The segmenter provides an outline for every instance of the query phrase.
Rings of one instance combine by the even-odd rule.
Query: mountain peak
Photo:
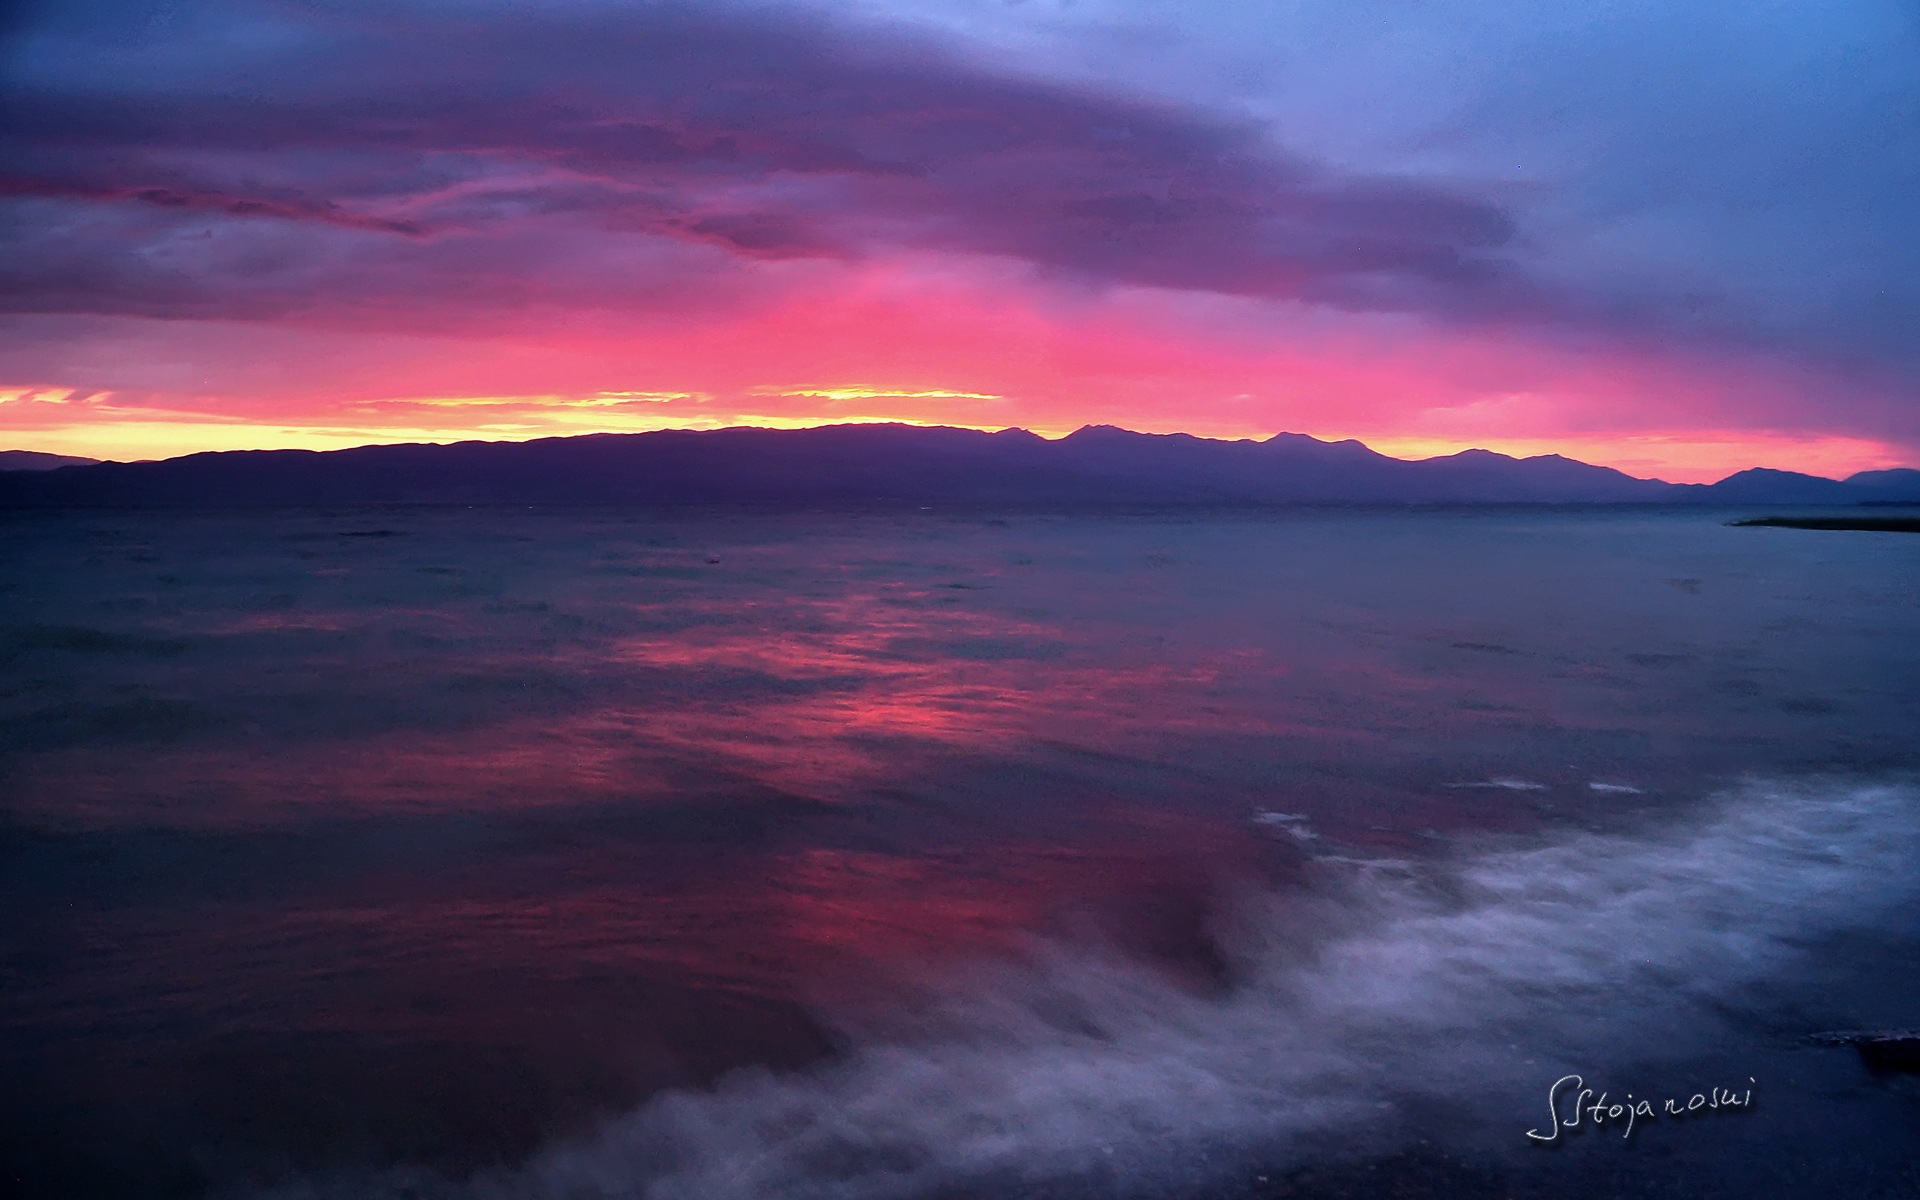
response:
[[[1302,455],[1310,455],[1321,461],[1345,462],[1366,459],[1384,459],[1385,457],[1356,439],[1329,441],[1298,433],[1279,432],[1258,444]]]
[[[1126,439],[1140,439],[1153,436],[1109,424],[1086,424],[1066,436],[1063,441],[1084,441],[1101,440],[1114,441]]]

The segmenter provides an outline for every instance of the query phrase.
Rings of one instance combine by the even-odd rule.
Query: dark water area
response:
[[[45,513],[0,519],[0,1188],[25,1197],[795,1197],[1920,1196],[1920,1087],[1807,1034],[1920,1023],[1920,540],[1895,534],[1728,527],[1736,513],[1634,509],[1307,510],[1099,515],[997,511],[648,512],[390,508],[269,513]],[[1549,1145],[1549,1086],[1576,1072],[1593,1090],[1663,1101],[1721,1088],[1752,1103],[1567,1129]]]

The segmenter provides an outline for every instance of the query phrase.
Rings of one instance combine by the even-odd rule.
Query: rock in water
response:
[[[1810,1035],[1810,1040],[1818,1044],[1835,1046],[1848,1045],[1856,1050],[1870,1070],[1877,1072],[1920,1073],[1920,1029],[1822,1032]]]

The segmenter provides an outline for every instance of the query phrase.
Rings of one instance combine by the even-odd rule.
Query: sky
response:
[[[1910,0],[1602,0],[1554,7],[1513,0],[851,0],[831,4],[577,0],[207,0],[15,0],[0,22],[0,446],[128,460],[220,449],[537,437],[582,432],[892,420],[1062,434],[1089,423],[1218,437],[1347,436],[1407,458],[1481,447],[1522,455],[1554,452],[1677,481],[1710,480],[1755,464],[1831,475],[1920,462],[1920,13]]]

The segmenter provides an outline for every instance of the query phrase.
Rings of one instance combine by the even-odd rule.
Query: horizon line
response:
[[[1626,478],[1675,486],[1713,486],[1675,482],[1654,476],[1639,476],[1603,463],[1595,463],[1555,451],[1530,455],[1516,455],[1479,446],[1466,446],[1453,452],[1407,459],[1379,450],[1359,437],[1329,438],[1282,429],[1265,436],[1224,437],[1181,431],[1161,432],[1131,429],[1107,422],[1087,423],[1059,434],[1020,426],[987,426],[917,421],[895,418],[853,418],[818,422],[767,424],[747,422],[725,425],[670,427],[645,430],[590,430],[577,433],[541,433],[535,436],[455,437],[444,439],[421,437],[320,448],[293,446],[234,447],[198,450],[158,458],[108,459],[15,447],[0,449],[0,453],[19,453],[80,460],[67,466],[124,465],[165,462],[211,455],[275,453],[333,454],[383,447],[486,445],[518,445],[599,437],[642,437],[657,434],[694,434],[745,431],[793,433],[825,429],[888,426],[905,429],[965,431],[990,436],[1017,432],[1048,442],[1059,443],[1086,432],[1106,429],[1136,437],[1177,438],[1214,443],[1264,445],[1285,438],[1302,438],[1324,446],[1353,445],[1382,458],[1405,463],[1434,462],[1478,453],[1516,463],[1553,459],[1616,472]],[[1735,470],[1712,483],[1718,483],[1755,470],[1841,483],[1876,470],[1917,470],[1909,466],[1874,468],[1839,477],[1755,465]]]

